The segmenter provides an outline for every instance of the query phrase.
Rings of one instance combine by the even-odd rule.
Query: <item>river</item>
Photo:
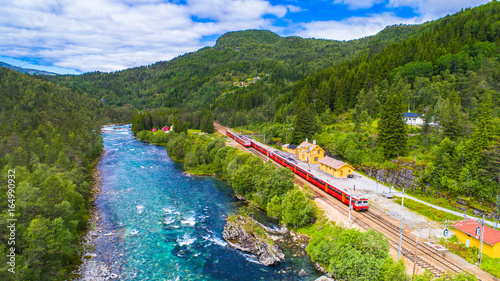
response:
[[[118,274],[120,280],[313,280],[320,276],[307,256],[303,255],[303,250],[284,242],[278,243],[286,254],[286,260],[279,265],[267,267],[258,263],[254,257],[232,248],[222,238],[222,232],[225,222],[225,217],[236,212],[243,204],[235,197],[232,189],[226,182],[214,177],[187,176],[183,171],[182,165],[171,160],[164,147],[143,143],[134,137],[129,126],[103,127],[104,154],[97,167],[102,175],[101,192],[95,203],[99,211],[100,219],[99,227],[103,230],[103,235],[96,243],[97,260],[106,262],[114,273]],[[273,220],[260,214],[260,220],[273,227]],[[303,268],[309,275],[299,278],[298,273]]]

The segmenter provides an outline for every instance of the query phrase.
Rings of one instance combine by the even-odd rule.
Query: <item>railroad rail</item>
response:
[[[460,267],[445,258],[444,254],[440,255],[436,250],[423,243],[418,243],[418,253],[415,260],[415,255],[413,251],[416,246],[415,238],[410,234],[403,232],[402,238],[401,255],[411,261],[416,261],[417,266],[422,269],[426,269],[433,273],[435,277],[440,277],[447,272],[455,273],[463,271]],[[399,244],[399,236],[400,228],[370,209],[361,215],[355,212],[351,212],[351,218],[352,222],[367,230],[371,228],[384,234],[389,240],[390,246],[397,251]],[[326,203],[341,213],[347,216],[349,211],[347,206],[335,199],[323,190],[305,180],[294,173],[295,178],[295,182],[301,186],[306,185],[313,191],[315,197],[321,198]],[[259,157],[265,161],[269,159],[255,148],[250,147],[246,147],[236,142],[235,142],[240,150],[251,153]],[[214,121],[214,125],[217,131],[224,135],[227,129]],[[283,167],[272,159],[270,159],[276,167]]]

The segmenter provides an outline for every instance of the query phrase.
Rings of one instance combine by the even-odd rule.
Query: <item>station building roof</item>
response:
[[[468,218],[458,222],[453,225],[453,227],[477,239],[481,238],[476,236],[476,228],[481,224],[474,220]],[[489,245],[492,246],[500,242],[500,231],[494,229],[486,225],[484,231],[484,236],[483,241]]]
[[[333,168],[337,170],[341,168],[346,165],[352,168],[349,164],[346,163],[336,159],[326,156],[320,160],[319,163]]]

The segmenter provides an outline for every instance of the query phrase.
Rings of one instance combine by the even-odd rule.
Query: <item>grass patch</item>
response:
[[[325,217],[321,217],[321,218],[317,220],[314,224],[309,224],[305,226],[298,229],[297,228],[297,233],[302,234],[303,234],[312,238],[315,237],[319,236],[323,236],[329,233],[334,233],[336,229],[340,227],[336,225],[333,223],[328,221]]]
[[[459,212],[463,212],[462,211],[453,206],[446,198],[438,197],[431,195],[427,195],[420,193],[411,192],[407,192],[408,194],[409,195],[416,198],[429,203],[435,205],[452,210]]]
[[[214,174],[213,167],[209,164],[203,164],[191,169],[185,169],[186,172],[192,175],[203,176],[213,176]]]
[[[443,222],[446,220],[457,221],[462,219],[462,217],[458,216],[439,210],[435,209],[431,207],[416,201],[406,198],[405,198],[404,202],[404,206],[411,210],[428,218],[431,220],[439,222]],[[401,204],[402,198],[397,196],[393,199],[395,203]]]

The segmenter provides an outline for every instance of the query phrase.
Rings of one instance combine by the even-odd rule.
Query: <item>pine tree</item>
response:
[[[213,115],[210,109],[206,109],[203,114],[200,121],[200,130],[203,132],[209,133],[210,134],[214,132],[215,131],[214,124],[214,120]]]
[[[422,135],[425,136],[425,144],[427,148],[428,146],[428,137],[431,127],[430,129],[430,124],[432,121],[432,115],[433,111],[432,108],[429,108],[426,113],[424,117],[424,122],[422,126]]]
[[[456,140],[460,136],[461,132],[460,123],[461,119],[460,106],[460,102],[459,98],[458,93],[452,92],[449,97],[447,101],[443,118],[442,123],[444,135],[452,140]]]
[[[398,157],[406,152],[407,139],[406,136],[406,125],[402,118],[403,106],[401,95],[394,94],[386,103],[382,112],[381,120],[378,125],[378,136],[377,140],[378,146],[381,150],[382,154],[385,158],[391,158]]]
[[[294,125],[293,140],[296,143],[300,143],[307,138],[311,138],[319,129],[316,119],[316,112],[308,101],[307,98],[307,94],[303,91],[297,100],[298,104],[296,108],[296,112]]]

